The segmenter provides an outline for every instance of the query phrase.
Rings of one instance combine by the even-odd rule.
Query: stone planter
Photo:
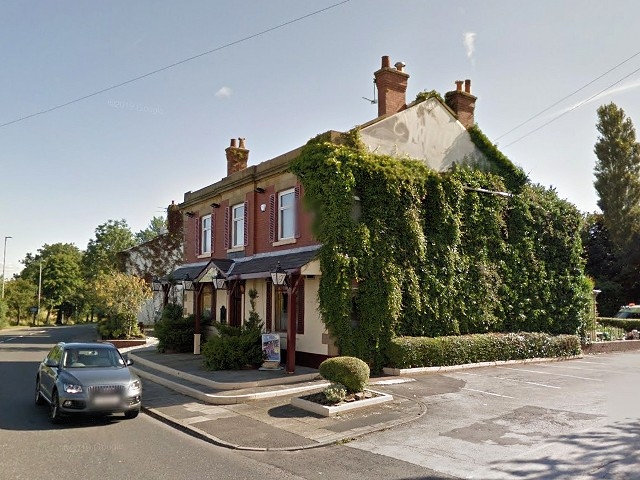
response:
[[[117,349],[137,346],[144,345],[147,343],[146,339],[132,339],[128,340],[114,339],[101,339],[100,342],[113,344]]]
[[[292,406],[320,415],[327,417],[358,409],[365,408],[384,403],[389,402],[393,400],[393,396],[388,394],[368,389],[364,391],[372,392],[376,395],[375,397],[358,400],[334,406],[330,406],[324,405],[297,397],[292,398],[290,402]]]

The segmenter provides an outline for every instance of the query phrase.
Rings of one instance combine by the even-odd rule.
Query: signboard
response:
[[[280,348],[280,336],[277,334],[262,334],[262,349],[265,355],[265,362],[276,362],[280,363],[281,359]]]

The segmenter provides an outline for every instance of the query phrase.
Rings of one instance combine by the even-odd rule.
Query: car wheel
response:
[[[61,422],[61,416],[59,404],[59,399],[57,391],[54,391],[52,395],[50,406],[49,415],[50,422],[54,424],[57,424]]]
[[[45,401],[40,391],[40,384],[39,379],[36,379],[35,392],[35,404],[39,406],[44,405]]]
[[[124,412],[124,415],[126,419],[132,419],[137,417],[139,413],[139,410],[135,409],[137,410],[131,410]]]

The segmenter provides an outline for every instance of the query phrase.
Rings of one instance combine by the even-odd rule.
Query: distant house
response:
[[[243,138],[232,140],[226,149],[227,175],[219,181],[198,190],[186,192],[179,208],[184,215],[184,263],[172,272],[171,277],[179,282],[195,281],[197,286],[185,293],[185,313],[193,313],[233,325],[240,325],[249,315],[249,289],[257,290],[257,309],[266,331],[280,334],[283,349],[287,350],[288,342],[295,341],[295,362],[299,365],[317,366],[322,360],[339,353],[320,316],[317,301],[321,270],[316,254],[320,246],[311,232],[311,216],[300,207],[304,191],[298,178],[288,171],[289,163],[301,153],[298,149],[254,165],[249,165],[249,151]],[[400,158],[407,157],[422,159],[433,169],[444,171],[456,164],[482,165],[487,160],[471,139],[466,129],[474,125],[475,96],[471,94],[470,80],[456,82],[456,89],[446,94],[444,102],[434,95],[423,101],[406,104],[407,75],[401,62],[390,66],[389,57],[384,56],[380,69],[374,73],[378,94],[378,117],[360,127],[360,138],[371,151]],[[290,275],[290,289],[274,285],[271,273],[279,267]],[[338,141],[342,133],[331,131],[325,134],[328,139]],[[223,288],[215,289],[215,277],[227,280]],[[289,331],[292,324],[296,332]]]
[[[142,278],[151,285],[155,279],[165,279],[165,289],[153,293],[154,297],[144,305],[138,317],[138,321],[147,324],[151,324],[157,319],[162,308],[170,299],[176,302],[179,288],[174,288],[170,279],[170,275],[183,261],[184,248],[183,243],[184,238],[183,229],[183,216],[178,206],[173,202],[167,209],[167,231],[148,241],[119,253],[119,259],[121,270],[125,273]]]

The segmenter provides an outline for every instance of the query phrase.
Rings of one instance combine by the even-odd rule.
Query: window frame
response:
[[[245,226],[245,217],[247,213],[245,207],[245,202],[231,206],[231,248],[243,247],[245,239],[246,233],[244,230]],[[242,209],[242,216],[237,218],[236,214],[238,210]],[[236,237],[236,232],[238,234]]]
[[[212,253],[212,249],[213,247],[212,243],[213,219],[211,214],[201,216],[200,221],[200,254],[208,254]],[[205,229],[205,221],[209,219],[209,227]],[[208,244],[208,249],[204,249]]]
[[[277,241],[294,239],[296,236],[296,193],[295,188],[292,188],[278,192],[277,213]],[[290,216],[290,224],[291,228],[290,235],[285,236],[283,230],[285,223],[283,220],[286,214]],[[289,195],[291,195],[292,199],[290,206],[283,206],[282,198]]]

